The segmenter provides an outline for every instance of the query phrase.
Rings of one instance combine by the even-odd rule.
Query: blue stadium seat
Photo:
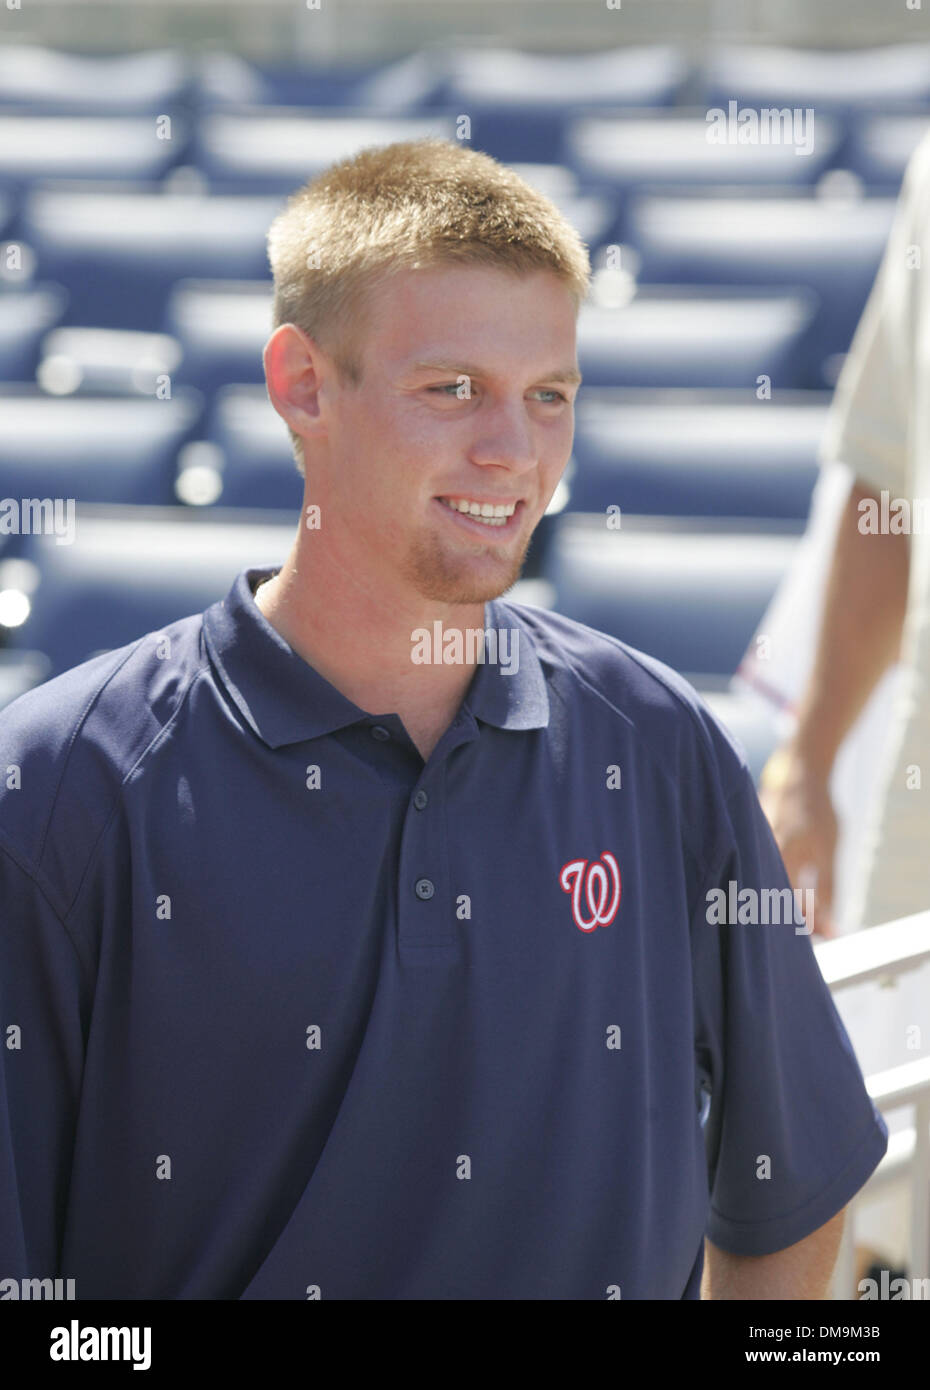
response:
[[[630,303],[614,308],[585,305],[578,319],[578,351],[580,367],[586,386],[753,387],[760,376],[768,376],[774,389],[819,386],[811,359],[810,336],[818,308],[816,297],[806,290],[793,293],[699,288],[690,292],[680,287],[646,287]]]
[[[246,514],[212,513],[209,518],[182,508],[124,509],[113,507],[84,510],[80,515],[75,544],[58,546],[47,534],[31,537],[26,557],[38,570],[38,583],[29,596],[31,608],[26,621],[9,631],[11,649],[43,652],[50,659],[52,676],[103,650],[113,649],[207,606],[225,595],[237,573],[248,566],[283,562],[297,530],[294,519],[271,521],[272,514],[244,519]]]
[[[168,335],[113,329],[78,328],[58,328],[47,334],[41,343],[41,356],[36,372],[36,379],[43,390],[54,395],[90,394],[152,396],[173,378],[181,360],[181,345]]]
[[[456,131],[453,118],[429,113],[419,116],[378,116],[354,110],[335,113],[324,109],[268,111],[257,109],[204,115],[195,138],[194,161],[212,187],[238,188],[242,193],[284,195],[294,191],[333,162],[351,156],[364,147],[384,145],[431,135],[452,140]]]
[[[448,69],[449,56],[433,48],[427,48],[384,63],[375,70],[361,75],[356,81],[354,87],[345,91],[345,104],[359,109],[376,111],[382,114],[412,112],[429,109],[437,104]]]
[[[626,224],[627,238],[640,255],[637,282],[809,287],[818,294],[822,305],[812,348],[819,362],[847,351],[879,265],[894,214],[894,199],[872,198],[843,201],[806,195],[749,197],[696,195],[690,196],[640,195],[632,200]]]
[[[30,381],[34,378],[39,358],[39,345],[43,335],[62,320],[67,301],[67,293],[60,285],[43,283],[35,286],[0,294],[0,380]]]
[[[905,113],[860,114],[852,120],[844,155],[844,163],[861,178],[867,187],[897,196],[908,160],[920,141],[930,130],[930,111],[913,111]]]
[[[795,550],[799,537],[776,529],[747,531],[716,521],[701,529],[693,521],[676,525],[670,520],[623,517],[620,530],[608,530],[605,517],[571,514],[558,517],[543,576],[554,584],[556,610],[653,655],[691,679],[732,676]]]
[[[300,68],[277,68],[254,64],[232,53],[207,54],[198,61],[198,102],[202,110],[219,110],[245,106],[365,108],[382,112],[412,110],[429,100],[442,80],[444,65],[440,54],[430,51],[405,56],[395,61],[333,66],[308,65]]]
[[[0,112],[0,188],[22,190],[42,179],[123,180],[157,180],[183,158],[187,142],[187,128],[182,120],[173,119],[171,139],[157,139],[152,117],[120,116],[52,116],[17,113]]]
[[[562,157],[589,191],[628,190],[647,187],[672,188],[690,185],[743,185],[747,186],[812,185],[834,162],[844,132],[837,120],[822,116],[798,129],[798,143],[717,143],[711,138],[715,126],[707,120],[708,112],[690,110],[673,113],[603,113],[575,118],[567,127]],[[811,133],[813,141],[810,154],[797,153]]]
[[[444,78],[436,97],[437,104],[458,107],[459,103],[492,104],[515,109],[525,107],[568,110],[609,106],[661,107],[673,105],[688,74],[688,60],[679,48],[669,45],[622,46],[587,53],[547,53],[481,48],[453,51],[449,56]]]
[[[298,473],[285,423],[271,405],[264,387],[228,386],[217,392],[204,435],[205,441],[216,450],[215,465],[220,489],[215,499],[221,506],[300,511],[304,481]],[[200,455],[190,451],[196,467],[202,467]]]
[[[37,254],[40,273],[68,285],[71,297],[65,321],[71,325],[151,330],[160,329],[167,295],[178,280],[204,275],[226,280],[270,276],[265,245],[267,229],[281,203],[275,198],[217,197],[162,193],[156,190],[79,190],[51,185],[34,190],[24,201],[20,232]]]
[[[8,498],[43,497],[74,498],[78,504],[89,502],[172,504],[175,463],[180,448],[195,433],[202,410],[202,400],[196,392],[180,389],[169,399],[74,397],[48,397],[35,388],[0,386],[0,495]]]
[[[20,44],[0,50],[0,106],[14,106],[41,114],[161,114],[175,110],[188,101],[192,76],[188,59],[177,51],[159,50],[97,57]]]
[[[726,106],[728,100],[736,99],[741,106],[814,107],[816,111],[848,111],[873,103],[887,106],[916,101],[930,102],[930,45],[911,42],[874,48],[840,48],[830,51],[762,45],[711,45],[703,65],[703,87],[708,106]]]
[[[689,69],[683,54],[675,47],[658,45],[616,48],[583,54],[540,54],[501,49],[461,51],[450,56],[445,77],[433,98],[433,105],[457,112],[467,112],[472,119],[471,142],[503,161],[559,159],[566,120],[576,111],[618,106],[659,107],[674,103]]]
[[[191,280],[179,282],[171,293],[165,315],[164,330],[180,342],[183,356],[179,375],[183,381],[211,395],[222,386],[230,384],[264,382],[262,351],[272,331],[272,287],[264,282]]]
[[[669,391],[582,391],[577,407],[569,506],[573,512],[603,512],[611,505],[619,505],[623,513],[681,517],[778,518],[803,522],[808,515],[812,491],[819,472],[818,450],[829,410],[830,392],[778,392],[772,400],[757,400],[746,393]]]

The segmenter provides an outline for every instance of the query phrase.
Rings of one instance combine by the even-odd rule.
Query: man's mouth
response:
[[[497,528],[506,526],[520,502],[497,503],[483,502],[461,497],[439,497],[438,500],[451,510],[483,525]]]

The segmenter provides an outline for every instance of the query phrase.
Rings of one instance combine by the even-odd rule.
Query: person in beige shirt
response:
[[[763,769],[759,793],[793,882],[816,872],[818,930],[831,936],[837,821],[828,786],[837,752],[885,670],[897,659],[902,667],[884,743],[878,793],[866,808],[861,852],[852,886],[851,921],[864,928],[930,908],[930,134],[909,161],[886,252],[838,382],[821,457],[842,462],[854,477],[839,523],[811,673],[799,705],[796,729]]]

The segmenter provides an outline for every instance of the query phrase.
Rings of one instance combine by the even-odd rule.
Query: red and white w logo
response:
[[[618,909],[621,895],[621,881],[619,868],[615,858],[610,852],[602,852],[600,859],[604,861],[591,863],[582,858],[566,863],[560,871],[559,882],[562,890],[572,895],[572,912],[576,925],[583,931],[591,931],[599,925],[608,925],[613,921]],[[584,902],[590,915],[586,918],[583,913],[582,888],[584,889]]]

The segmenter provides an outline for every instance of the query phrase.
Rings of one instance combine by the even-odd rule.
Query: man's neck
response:
[[[397,713],[425,760],[457,712],[476,670],[476,660],[415,662],[416,631],[434,634],[437,621],[442,631],[484,628],[484,604],[454,605],[401,602],[357,588],[340,602],[331,596],[341,586],[332,584],[325,603],[317,602],[290,559],[280,571],[258,587],[254,598],[265,618],[302,658],[358,707],[372,714]]]

